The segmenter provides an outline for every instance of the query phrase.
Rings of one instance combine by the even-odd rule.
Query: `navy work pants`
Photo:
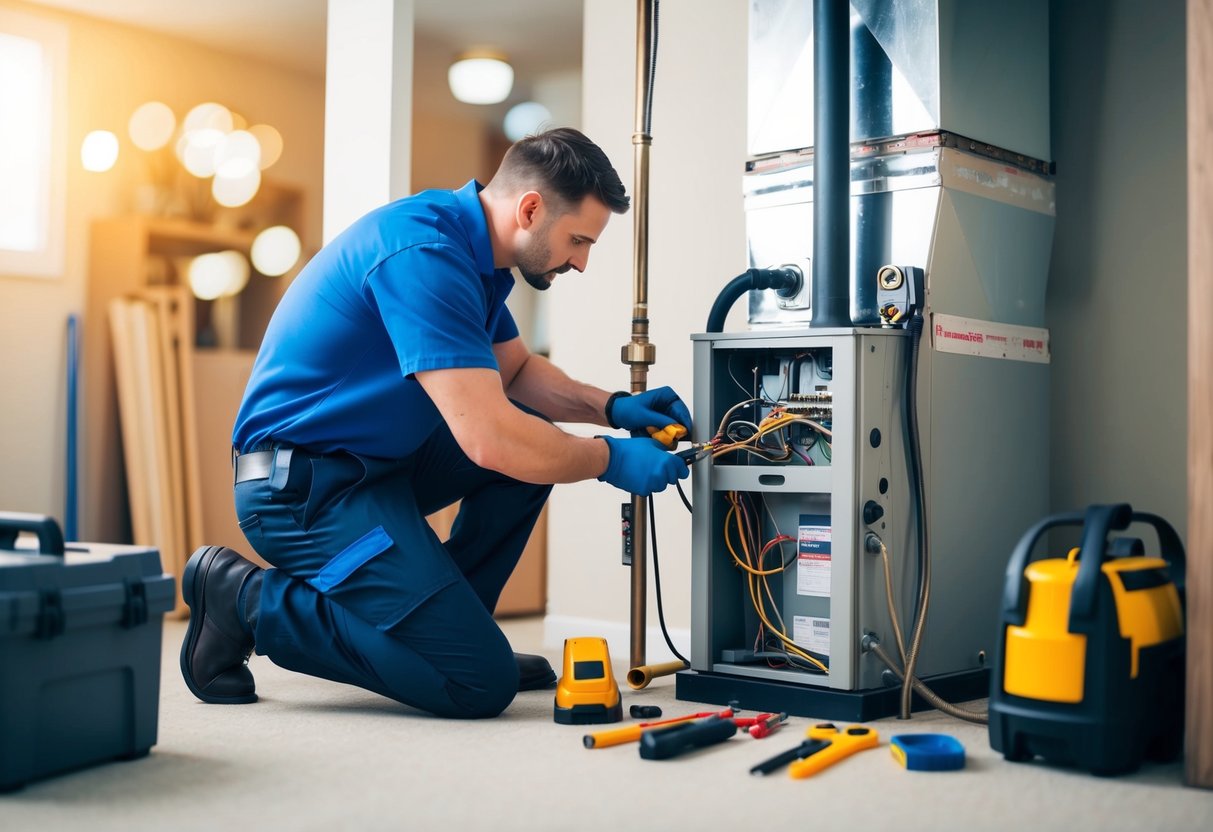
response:
[[[256,551],[275,568],[265,571],[255,629],[256,652],[291,670],[357,686],[442,716],[470,718],[495,716],[507,707],[517,692],[518,672],[510,646],[492,616],[498,597],[521,554],[552,486],[524,483],[474,465],[461,450],[444,424],[416,452],[402,460],[384,460],[345,453],[314,455],[299,449],[277,448],[270,477],[236,484],[235,501],[240,527]],[[462,498],[462,505],[448,542],[441,543],[424,517]]]

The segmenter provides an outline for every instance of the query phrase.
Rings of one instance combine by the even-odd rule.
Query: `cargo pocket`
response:
[[[393,546],[393,541],[382,526],[378,526],[348,546],[328,562],[316,576],[307,581],[313,588],[325,594],[339,585],[370,560],[386,551]]]

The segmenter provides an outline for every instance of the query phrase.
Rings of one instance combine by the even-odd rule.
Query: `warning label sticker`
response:
[[[797,574],[797,595],[826,597],[830,596],[832,558],[830,517],[826,515],[813,515],[801,514],[799,520]]]
[[[814,653],[826,656],[830,655],[830,619],[794,615],[793,620],[793,641],[798,645]]]
[[[960,317],[936,313],[932,315],[931,332],[935,351],[1038,363],[1050,363],[1049,331],[1045,328],[1028,327]]]

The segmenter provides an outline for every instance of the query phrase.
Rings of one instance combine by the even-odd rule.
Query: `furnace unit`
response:
[[[923,590],[916,480],[906,451],[919,454],[930,569],[929,604],[915,674],[947,699],[982,697],[989,689],[984,665],[996,635],[996,615],[1007,558],[1023,529],[1048,512],[1048,340],[1043,311],[1055,211],[1049,158],[1047,2],[751,0],[747,152],[743,174],[748,266],[803,275],[782,288],[749,291],[747,331],[693,334],[695,440],[737,449],[702,460],[694,468],[691,668],[676,677],[679,698],[837,719],[865,719],[896,713],[901,682],[868,647],[872,638],[891,657],[899,653],[886,590],[883,542],[901,633],[908,649]],[[914,341],[898,303],[917,279],[922,330],[912,367]],[[918,444],[906,432],[907,372],[916,404]],[[819,71],[843,60],[850,69]]]

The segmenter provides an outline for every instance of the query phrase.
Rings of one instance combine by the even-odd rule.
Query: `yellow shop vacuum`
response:
[[[1014,762],[1040,757],[1050,762],[1077,767],[1104,776],[1134,771],[1144,759],[1163,761],[1176,758],[1182,748],[1184,677],[1184,550],[1174,527],[1157,515],[1133,511],[1128,504],[1090,506],[1085,513],[1057,514],[1038,523],[1021,539],[1009,560],[991,678],[989,733],[992,748]],[[1031,561],[1033,550],[1045,531],[1064,526],[1082,526],[1081,545],[1066,557]],[[1158,538],[1158,555],[1147,555],[1141,538],[1109,536],[1133,523],[1152,526]]]

